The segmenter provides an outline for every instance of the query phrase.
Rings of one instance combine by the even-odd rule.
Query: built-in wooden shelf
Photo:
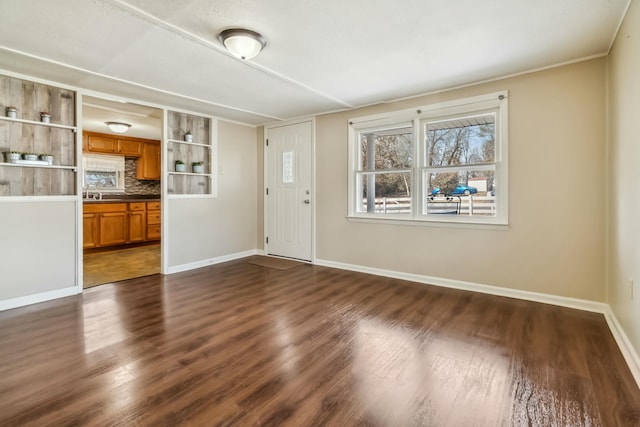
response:
[[[45,123],[45,122],[29,120],[16,118],[12,118],[4,116],[0,116],[0,120],[13,122],[27,124],[36,125],[55,128],[67,129],[75,132],[78,130],[75,126],[64,125],[55,123]]]
[[[170,175],[177,175],[190,176],[194,176],[211,177],[212,175],[213,174],[206,173],[202,173],[182,172],[177,172],[171,171],[167,173]]]
[[[71,170],[75,172],[77,170],[76,166],[53,165],[38,165],[24,164],[20,164],[4,162],[0,162],[0,166],[18,167],[23,168],[37,168],[52,169],[56,169]]]
[[[175,143],[190,145],[203,147],[210,148],[212,147],[208,144],[205,144],[201,143],[184,141],[182,140],[168,139],[168,142]]]

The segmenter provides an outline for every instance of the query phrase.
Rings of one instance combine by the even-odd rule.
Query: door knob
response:
[[[310,204],[310,199],[305,199],[304,202],[306,204]]]

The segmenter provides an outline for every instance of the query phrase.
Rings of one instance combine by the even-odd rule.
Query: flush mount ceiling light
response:
[[[131,125],[126,123],[120,122],[105,122],[107,126],[108,126],[110,130],[116,133],[123,133],[127,131],[131,126]]]
[[[266,45],[266,40],[262,35],[252,30],[237,28],[233,28],[222,31],[218,37],[228,51],[235,56],[242,59],[250,59],[256,56]]]

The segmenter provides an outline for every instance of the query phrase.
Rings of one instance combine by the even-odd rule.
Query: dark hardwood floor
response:
[[[132,425],[347,426],[640,426],[640,394],[602,315],[511,299],[440,288],[328,268],[306,265],[282,271],[249,264],[246,259],[165,277],[158,275],[92,288],[77,296],[0,313],[0,426]]]

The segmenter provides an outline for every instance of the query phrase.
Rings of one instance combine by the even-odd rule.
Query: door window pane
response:
[[[283,173],[282,182],[285,183],[294,183],[294,152],[283,152],[282,155],[283,159],[282,160],[282,169]]]

